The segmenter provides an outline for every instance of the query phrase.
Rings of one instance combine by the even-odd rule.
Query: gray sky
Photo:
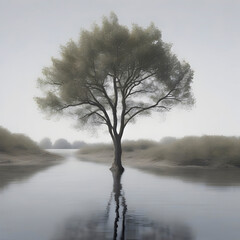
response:
[[[111,11],[116,12],[120,23],[131,27],[132,22],[147,27],[152,21],[162,31],[163,39],[173,44],[173,50],[179,58],[188,61],[195,72],[193,90],[196,100],[196,104],[191,110],[175,109],[163,116],[154,115],[148,118],[141,118],[136,124],[127,126],[124,139],[134,139],[145,138],[158,140],[165,136],[173,136],[180,137],[188,135],[240,135],[240,109],[238,105],[240,101],[240,73],[239,69],[240,45],[240,0],[234,0],[135,0],[94,0],[0,0],[0,75],[0,125],[12,131],[26,134],[37,141],[48,135],[53,140],[63,137],[70,141],[77,140],[82,140],[90,142],[103,141],[111,141],[106,130],[99,131],[97,135],[90,131],[77,130],[73,128],[74,123],[69,119],[54,119],[48,120],[38,109],[32,97],[40,94],[36,84],[37,77],[41,77],[42,67],[50,65],[51,56],[59,56],[59,46],[64,44],[70,39],[77,40],[81,29],[85,28],[90,29],[94,22],[100,23],[103,15],[108,16]]]

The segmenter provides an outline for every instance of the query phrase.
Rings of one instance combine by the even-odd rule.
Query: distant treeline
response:
[[[0,126],[0,152],[3,153],[11,154],[16,152],[33,153],[38,153],[42,151],[36,143],[28,137],[22,134],[18,134],[12,133],[6,129]]]
[[[43,149],[79,149],[87,144],[83,141],[75,141],[72,143],[63,138],[56,140],[53,144],[49,138],[44,138],[39,142],[39,146]]]

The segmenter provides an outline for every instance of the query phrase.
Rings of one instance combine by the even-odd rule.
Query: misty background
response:
[[[75,122],[70,119],[60,119],[48,120],[38,109],[33,98],[40,95],[36,82],[44,66],[49,66],[52,56],[59,57],[60,45],[65,45],[70,39],[77,40],[82,29],[90,29],[94,22],[100,23],[103,15],[108,16],[111,11],[115,12],[119,19],[119,23],[131,27],[132,23],[136,23],[142,26],[148,26],[152,21],[162,32],[163,40],[173,44],[173,51],[181,59],[188,61],[195,72],[193,84],[193,90],[196,100],[196,104],[191,111],[180,109],[175,109],[164,115],[158,116],[154,114],[150,117],[138,119],[136,124],[128,126],[124,136],[125,139],[135,139],[144,138],[158,140],[165,136],[182,137],[188,135],[213,135],[240,136],[240,110],[238,106],[240,99],[239,90],[240,84],[239,77],[240,31],[239,27],[240,17],[240,2],[236,0],[199,0],[193,1],[185,0],[135,1],[118,1],[102,0],[98,1],[56,0],[47,1],[43,0],[2,0],[0,4],[0,49],[1,53],[0,64],[1,75],[0,102],[0,125],[14,132],[26,134],[38,142],[48,135],[53,143],[62,136],[72,142],[78,138],[87,142],[105,141],[111,141],[104,128],[96,136],[95,131],[86,131],[73,129]]]

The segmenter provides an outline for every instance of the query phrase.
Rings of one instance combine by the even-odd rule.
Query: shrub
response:
[[[180,164],[187,165],[209,165],[228,164],[232,164],[237,165],[238,161],[240,164],[240,139],[236,137],[214,136],[209,136],[195,137],[185,137],[172,142],[168,144],[164,143],[159,144],[158,148],[153,151],[153,156],[160,160],[165,159],[173,161]]]
[[[37,144],[28,137],[22,134],[12,134],[11,132],[4,128],[0,127],[0,152],[13,153],[16,151],[40,152],[41,151]]]

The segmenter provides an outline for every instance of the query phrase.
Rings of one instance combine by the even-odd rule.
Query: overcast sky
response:
[[[37,141],[47,136],[53,140],[63,137],[70,141],[79,140],[90,142],[111,141],[106,130],[100,130],[97,135],[91,131],[74,129],[72,119],[47,119],[38,109],[33,99],[40,94],[36,82],[37,78],[41,76],[42,67],[50,65],[52,56],[59,56],[59,46],[67,43],[70,39],[77,40],[81,29],[90,29],[94,22],[100,24],[103,15],[108,16],[112,10],[116,13],[121,24],[131,27],[132,23],[147,27],[152,21],[162,32],[164,41],[173,43],[173,50],[179,58],[188,61],[195,72],[193,90],[196,100],[196,104],[191,110],[181,109],[174,109],[163,116],[157,115],[147,118],[141,118],[136,124],[127,126],[124,139],[150,139],[159,140],[165,136],[172,136],[181,137],[191,135],[217,135],[240,136],[240,66],[240,13],[240,0],[234,0],[117,0],[90,0],[86,1],[80,0],[0,0],[0,74],[0,125],[13,132],[24,133]]]

